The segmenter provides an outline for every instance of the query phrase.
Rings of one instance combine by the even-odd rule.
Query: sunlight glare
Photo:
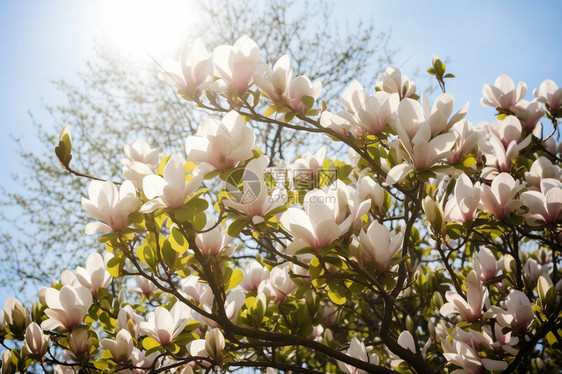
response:
[[[96,11],[102,40],[107,42],[114,52],[122,55],[127,58],[143,59],[150,58],[162,59],[168,57],[176,57],[179,51],[187,42],[189,34],[194,34],[201,13],[193,0],[161,0],[157,1],[141,0],[105,0],[96,3],[97,7]]]

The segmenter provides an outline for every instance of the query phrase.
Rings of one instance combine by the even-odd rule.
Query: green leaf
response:
[[[181,254],[185,253],[189,247],[189,245],[187,241],[181,232],[177,227],[173,227],[168,238],[168,240],[173,250]]]
[[[110,259],[107,264],[107,270],[111,276],[115,277],[115,278],[119,277],[121,272],[124,267],[126,261],[126,257],[122,256],[115,256]]]
[[[239,285],[243,279],[243,271],[239,269],[234,269],[230,277],[227,287],[227,291],[232,289]]]
[[[154,267],[157,263],[157,259],[156,255],[150,246],[146,244],[142,244],[137,250],[137,255],[142,262],[150,266],[150,267]]]
[[[161,347],[160,346],[160,345],[157,341],[150,337],[145,337],[142,342],[142,345],[145,350],[150,350]]]
[[[300,99],[309,111],[313,106],[315,102],[315,100],[313,97],[309,96],[304,96]]]
[[[329,290],[328,291],[328,296],[332,302],[333,302],[337,305],[341,305],[345,304],[346,300],[346,289],[344,285],[342,284],[338,284],[338,285],[334,287],[331,285]]]
[[[289,112],[285,114],[284,119],[285,122],[289,122],[295,117],[295,113],[293,112]]]
[[[228,226],[227,230],[227,234],[233,237],[238,237],[243,229],[251,222],[247,219],[241,219],[243,220],[238,220],[234,221]]]
[[[275,107],[273,106],[268,107],[265,111],[264,116],[269,117],[275,113],[276,111]]]
[[[444,78],[455,78],[455,76],[456,75],[449,73],[445,75]]]
[[[161,245],[161,250],[162,256],[165,262],[173,269],[175,266],[178,254],[172,247],[169,241],[170,240],[165,240],[162,246]]]

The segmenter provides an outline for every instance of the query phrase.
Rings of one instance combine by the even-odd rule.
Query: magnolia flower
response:
[[[523,128],[528,132],[532,132],[535,128],[540,119],[544,116],[544,112],[540,105],[538,101],[534,101],[520,100],[517,105],[510,107],[511,110],[520,121]]]
[[[69,351],[65,351],[69,354],[70,359],[76,362],[81,362],[83,358],[89,355],[92,344],[88,331],[89,328],[84,326],[85,327],[78,327],[73,329],[70,335],[69,344]]]
[[[377,365],[379,364],[379,359],[378,355],[374,353],[368,355],[367,349],[364,344],[364,343],[359,341],[356,337],[353,337],[350,342],[350,346],[346,353],[349,356],[358,359],[362,361],[371,363]],[[339,361],[337,361],[339,368],[344,372],[348,374],[367,374],[367,372],[363,370],[357,368],[349,364]]]
[[[448,362],[462,368],[460,373],[475,374],[481,374],[484,368],[488,370],[502,370],[509,366],[507,362],[495,360],[487,358],[482,358],[478,352],[478,345],[472,338],[470,342],[461,341],[457,339],[453,335],[452,344],[447,339],[442,339],[441,342],[444,356]],[[469,334],[474,334],[479,333],[471,329]],[[460,330],[456,327],[455,331]]]
[[[526,191],[521,194],[520,199],[523,204],[529,208],[529,211],[526,215],[527,222],[531,225],[536,225],[537,221],[544,222],[548,224],[552,224],[562,220],[562,182],[558,179],[546,178],[541,180],[540,185],[540,191]]]
[[[508,110],[519,102],[525,96],[527,89],[525,82],[519,82],[516,88],[512,79],[506,75],[500,75],[495,81],[494,85],[485,84],[482,91],[483,95],[481,102],[482,106],[487,106],[499,108],[504,110]]]
[[[321,146],[314,155],[308,152],[296,159],[289,167],[295,180],[295,183],[300,186],[307,186],[310,188],[314,187],[315,178],[322,169],[326,156],[326,146]]]
[[[231,89],[237,92],[245,91],[252,83],[254,75],[258,67],[259,61],[259,50],[257,44],[246,35],[235,41],[234,46],[224,45],[214,48],[212,59],[215,69],[215,73],[222,81],[215,82],[211,87],[211,89],[221,92],[227,91]]]
[[[243,305],[246,299],[243,291],[237,289],[229,292],[225,300],[224,305],[225,314],[229,320],[234,321],[238,318],[238,312]],[[202,326],[207,325],[212,328],[219,326],[215,321],[206,317],[199,315],[198,314],[196,319],[200,321]],[[214,296],[211,291],[207,294],[208,298],[202,306],[204,310],[210,313],[213,313],[212,308]]]
[[[353,115],[355,123],[366,133],[375,135],[383,131],[387,122],[388,122],[398,106],[400,98],[397,93],[389,93],[382,91],[376,92],[370,96],[368,96],[361,84],[357,81],[353,81],[349,87],[344,92],[342,99],[344,105],[347,111]]]
[[[48,308],[44,312],[49,318],[41,323],[41,327],[45,330],[52,330],[62,328],[70,330],[81,324],[84,318],[93,302],[91,293],[89,289],[83,286],[72,287],[70,286],[63,286],[60,291],[53,288],[47,288],[45,296]]]
[[[254,82],[262,91],[266,93],[270,100],[275,103],[288,99],[288,93],[289,85],[292,81],[293,77],[293,71],[290,66],[290,60],[287,55],[283,55],[275,64],[272,69],[265,63],[260,64],[254,76]]]
[[[415,82],[408,79],[407,75],[402,75],[399,69],[390,66],[386,68],[385,73],[379,73],[377,79],[376,86],[382,90],[388,93],[397,93],[401,100],[409,97],[415,95],[416,87]]]
[[[212,292],[209,285],[206,283],[200,282],[198,277],[194,275],[191,275],[181,280],[181,284],[183,293],[197,305],[203,304],[202,305],[212,306],[213,298]]]
[[[130,304],[120,308],[117,319],[116,324],[116,331],[119,331],[123,329],[127,330],[135,339],[138,335],[138,326],[140,322],[144,321],[143,317],[135,313]]]
[[[310,108],[303,100],[303,96],[312,97],[315,102],[322,90],[322,83],[318,80],[312,83],[307,76],[301,75],[292,80],[289,86],[289,93],[288,104],[293,110],[304,115],[307,113]]]
[[[453,198],[447,201],[444,211],[444,217],[446,221],[463,223],[472,220],[476,217],[477,211],[480,201],[480,184],[478,181],[473,185],[469,177],[463,173],[457,179],[455,186]]]
[[[383,187],[373,179],[370,177],[366,176],[358,179],[357,185],[358,200],[362,201],[366,200],[371,202],[371,206],[378,210],[382,210],[384,206],[385,195],[385,191]]]
[[[157,307],[149,317],[147,322],[140,322],[139,326],[140,332],[152,338],[163,346],[170,344],[175,337],[183,330],[191,318],[191,310],[184,304],[180,302],[176,302],[170,311],[163,307]]]
[[[562,89],[557,86],[555,82],[549,79],[545,79],[541,84],[538,89],[533,90],[533,96],[540,102],[548,105],[549,111],[554,114],[555,114],[562,105]]]
[[[203,255],[210,256],[215,256],[220,255],[227,256],[231,255],[234,250],[234,246],[229,245],[234,238],[227,234],[224,226],[220,224],[215,224],[209,217],[204,231],[196,235],[195,241],[199,250],[200,250]],[[210,229],[212,226],[216,226],[214,228]]]
[[[415,341],[413,335],[409,331],[405,330],[398,336],[397,343],[404,348],[409,350],[413,353],[417,353]],[[391,367],[397,367],[403,360],[398,357],[391,352],[390,354],[392,359],[391,363]],[[422,348],[421,354],[424,359],[427,355],[427,351],[432,342],[432,338],[429,338]]]
[[[345,213],[340,202],[328,193],[330,185],[325,190],[311,190],[305,195],[303,204],[304,210],[292,207],[287,210],[281,217],[281,222],[286,229],[290,232],[293,237],[293,241],[286,247],[286,253],[290,254],[294,254],[299,250],[306,247],[310,247],[313,249],[318,249],[326,247],[343,234],[349,230],[352,222],[352,217],[348,217],[342,220],[345,215],[340,215],[341,212]]]
[[[401,181],[413,170],[421,171],[430,168],[435,162],[448,157],[453,153],[452,149],[456,140],[456,134],[448,131],[455,123],[463,119],[466,114],[467,105],[449,119],[455,102],[450,94],[442,94],[436,99],[430,111],[426,97],[422,93],[422,105],[413,99],[403,99],[398,106],[398,120],[395,125],[401,143],[406,151],[402,156],[407,161],[392,168],[388,173],[386,182],[391,185]]]
[[[127,228],[129,214],[137,210],[140,203],[136,196],[136,191],[133,183],[129,181],[125,181],[118,190],[112,182],[92,181],[88,188],[89,199],[82,198],[82,205],[85,211],[91,216],[101,222],[93,222],[86,225],[85,231],[87,235],[105,232],[118,232]]]
[[[503,267],[503,259],[497,260],[491,250],[486,247],[482,247],[474,256],[473,261],[473,266],[474,270],[479,276],[482,282],[486,282],[496,277],[498,273]]]
[[[320,125],[326,128],[328,128],[340,135],[346,137],[351,133],[355,136],[359,136],[362,134],[356,131],[358,127],[357,123],[354,123],[355,119],[352,114],[344,111],[340,111],[336,113],[332,113],[326,110],[322,112],[320,119]]]
[[[206,332],[205,337],[205,349],[210,357],[217,358],[224,349],[225,345],[225,339],[221,331],[217,328],[213,328],[212,330]]]
[[[34,322],[28,325],[25,334],[25,339],[23,349],[24,351],[37,356],[42,356],[47,352],[49,337],[43,333],[43,331],[40,326]]]
[[[106,271],[106,262],[100,254],[94,251],[88,258],[86,264],[86,268],[80,267],[80,266],[76,268],[76,277],[80,284],[89,289],[95,297],[99,288],[107,288],[112,280],[112,276]]]
[[[453,148],[453,153],[447,157],[447,161],[452,165],[460,163],[467,154],[475,150],[479,140],[480,134],[469,121],[463,119],[452,126],[451,130],[456,136],[455,146]]]
[[[297,290],[298,286],[289,276],[290,263],[286,262],[273,268],[269,274],[269,278],[260,283],[258,290],[258,294],[264,294],[274,298],[274,303],[282,303],[287,297]]]
[[[252,160],[246,165],[243,176],[243,192],[240,192],[237,187],[231,186],[229,189],[236,199],[226,199],[222,201],[226,208],[230,208],[242,213],[246,216],[251,219],[254,224],[263,223],[268,212],[284,204],[287,197],[284,186],[277,186],[270,196],[264,180],[264,171],[270,160],[265,156],[261,156],[260,158]]]
[[[542,265],[537,262],[534,258],[528,258],[523,267],[523,272],[526,278],[531,285],[535,284],[539,278],[543,275],[547,275],[549,271],[549,267],[546,265]]]
[[[524,186],[518,181],[513,179],[511,175],[507,173],[500,173],[497,177],[492,180],[491,187],[487,185],[483,184],[481,193],[480,208],[484,211],[493,214],[496,219],[504,219],[510,216],[511,211],[521,206],[521,202],[515,198],[519,192]]]
[[[389,269],[392,258],[396,255],[402,246],[403,236],[401,232],[391,234],[387,227],[374,220],[366,230],[361,230],[359,236],[355,238],[359,244],[354,248],[355,256],[362,262],[368,262],[372,261],[377,263],[379,272],[383,272]]]
[[[158,74],[158,77],[167,83],[174,86],[178,90],[190,99],[194,98],[198,98],[203,90],[208,87],[212,80],[211,76],[213,68],[210,54],[201,38],[197,38],[192,45],[183,50],[179,62],[175,61],[164,61],[164,71]]]
[[[122,174],[124,179],[133,183],[135,187],[139,190],[141,190],[144,177],[155,174],[154,173],[149,165],[138,161],[132,161],[123,167],[123,172]]]
[[[253,157],[252,149],[254,146],[255,136],[251,128],[247,126],[241,116],[236,111],[231,111],[226,114],[220,122],[213,119],[209,119],[202,125],[198,128],[197,135],[187,137],[185,147],[188,160],[199,165],[200,168],[206,172],[214,170],[223,170],[233,168],[239,163]]]
[[[150,213],[160,208],[167,207],[171,209],[181,208],[184,204],[187,197],[193,194],[201,185],[203,177],[200,175],[191,176],[193,177],[186,183],[186,173],[184,168],[185,160],[178,156],[174,155],[168,161],[163,172],[163,177],[152,175],[146,176],[143,180],[143,191],[145,195],[149,200],[140,209],[140,213]]]
[[[504,309],[496,306],[491,306],[485,314],[484,318],[495,318],[498,324],[499,324],[503,327],[511,327],[515,329],[526,329],[534,318],[534,313],[532,309],[532,304],[524,293],[518,290],[512,290],[504,302]]]
[[[143,295],[147,297],[151,295],[154,291],[156,286],[155,285],[150,279],[140,276],[134,276],[134,279],[138,287],[139,288],[133,289],[130,290],[140,295]]]
[[[115,338],[115,340],[109,339],[102,339],[99,344],[111,352],[111,354],[114,360],[119,363],[127,363],[130,358],[131,358],[133,350],[133,340],[131,335],[127,330],[121,329]]]
[[[8,297],[5,302],[3,311],[4,323],[7,324],[16,330],[23,331],[26,327],[31,321],[29,311],[23,306],[19,300],[13,297]]]
[[[244,272],[244,276],[240,286],[247,291],[256,291],[262,281],[269,278],[269,270],[263,267],[260,263],[254,260],[246,266]]]
[[[530,168],[529,172],[525,172],[525,179],[528,185],[529,190],[541,190],[540,184],[541,180],[547,178],[562,179],[562,168],[558,164],[554,164],[547,158],[543,156],[539,156],[533,163]]]
[[[440,309],[440,313],[444,316],[451,314],[460,314],[466,321],[471,322],[477,321],[482,315],[482,309],[486,300],[488,299],[488,293],[487,288],[483,287],[479,277],[474,270],[468,274],[465,284],[467,289],[466,296],[466,300],[456,292],[451,291],[447,291],[445,296],[448,302],[443,305]]]
[[[159,159],[159,154],[157,149],[151,148],[149,144],[145,141],[141,139],[137,139],[132,145],[124,144],[124,151],[128,158],[121,159],[121,163],[128,165],[134,162],[138,162],[144,164],[149,167],[154,167],[158,165]]]

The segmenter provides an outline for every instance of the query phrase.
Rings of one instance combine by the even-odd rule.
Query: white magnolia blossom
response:
[[[245,267],[243,280],[240,285],[244,290],[249,291],[257,291],[258,288],[262,281],[269,278],[269,270],[263,267],[260,263],[254,260]]]
[[[24,351],[37,356],[43,356],[46,352],[48,348],[48,343],[49,339],[47,335],[44,334],[40,326],[37,323],[33,322],[27,326],[25,333],[25,337],[23,349]]]
[[[234,199],[226,199],[222,201],[226,208],[230,208],[242,213],[256,224],[264,222],[266,214],[271,211],[281,206],[286,202],[287,196],[284,186],[279,185],[274,189],[270,195],[264,179],[264,175],[265,169],[269,163],[269,159],[265,156],[261,156],[260,158],[252,160],[246,165],[243,176],[243,191],[239,191],[235,186],[230,186],[229,191],[234,195]]]
[[[454,124],[451,128],[451,130],[456,136],[456,141],[453,149],[453,153],[447,157],[447,161],[452,165],[461,163],[466,155],[474,151],[477,146],[481,133],[468,121],[464,119]]]
[[[486,212],[493,214],[496,219],[504,219],[509,217],[512,210],[519,208],[521,206],[521,202],[516,197],[521,189],[525,188],[519,181],[514,179],[509,173],[500,173],[497,177],[492,180],[491,186],[484,184],[480,185],[482,189],[480,197],[480,209]]]
[[[343,103],[348,113],[352,114],[353,118],[353,123],[360,127],[363,132],[374,135],[383,131],[385,126],[397,109],[400,99],[399,93],[390,93],[383,91],[376,92],[368,96],[361,84],[357,81],[353,81],[349,87],[344,92],[342,98]]]
[[[191,319],[191,309],[181,302],[176,302],[170,311],[163,307],[157,307],[149,317],[147,322],[140,322],[139,328],[141,333],[146,335],[152,338],[161,345],[165,346],[171,343],[174,338],[180,333]]]
[[[544,115],[544,111],[541,107],[538,101],[534,100],[530,102],[526,100],[520,100],[516,105],[511,107],[510,109],[520,121],[523,128],[528,132],[532,132],[535,128],[540,120]]]
[[[208,87],[212,80],[213,66],[211,56],[201,38],[197,38],[192,45],[183,50],[179,62],[175,61],[165,60],[163,65],[164,71],[158,74],[159,78],[171,85],[190,99],[192,98],[196,99],[200,96],[202,91]]]
[[[203,232],[197,234],[195,240],[198,248],[204,256],[215,256],[219,255],[228,256],[232,254],[235,247],[229,244],[235,239],[227,234],[225,228],[222,224],[218,223],[215,224],[212,217],[208,216],[206,225]]]
[[[479,182],[473,184],[469,177],[463,173],[458,178],[456,182],[453,197],[447,201],[444,211],[444,217],[446,221],[463,223],[472,220],[476,217],[479,204],[481,191]]]
[[[403,240],[403,236],[402,232],[395,233],[391,233],[387,227],[374,220],[367,228],[360,231],[359,236],[355,238],[354,244],[352,246],[355,257],[362,262],[373,262],[377,263],[379,272],[383,272],[389,269],[391,261],[401,248]]]
[[[119,331],[123,329],[127,330],[130,334],[132,336],[136,338],[138,337],[139,330],[138,326],[140,322],[144,321],[143,317],[137,314],[130,305],[126,305],[120,308],[116,322],[116,331]]]
[[[409,98],[410,96],[415,95],[416,87],[415,82],[408,79],[406,75],[401,74],[400,70],[394,67],[390,66],[386,68],[385,73],[379,73],[377,78],[376,87],[380,88],[383,91],[389,93],[397,93],[401,100],[405,98]]]
[[[123,329],[118,332],[115,338],[115,340],[111,339],[102,339],[99,344],[104,348],[110,351],[113,358],[116,362],[121,363],[127,363],[131,357],[133,352],[133,340],[131,335],[128,330]]]
[[[269,274],[269,278],[261,282],[258,288],[258,294],[264,294],[273,298],[273,303],[281,303],[289,296],[297,290],[298,286],[291,278],[289,274],[290,263],[286,262],[273,268]]]
[[[259,64],[259,50],[257,44],[245,34],[232,45],[222,45],[214,49],[212,59],[214,66],[215,75],[221,79],[213,83],[210,87],[213,91],[220,92],[226,92],[230,91],[239,92],[245,91],[253,82],[253,78]]]
[[[3,316],[3,324],[7,324],[18,328],[23,330],[24,327],[30,323],[30,314],[28,309],[23,306],[21,302],[17,299],[13,297],[8,297],[4,303]]]
[[[465,282],[466,288],[466,299],[454,291],[447,291],[445,296],[448,302],[443,305],[440,309],[440,313],[444,316],[451,314],[459,314],[465,320],[469,322],[477,321],[482,316],[484,304],[488,299],[488,290],[483,286],[478,274],[474,270],[469,273]]]
[[[441,345],[444,353],[443,353],[448,362],[462,368],[458,373],[474,374],[478,374],[482,373],[484,368],[488,370],[503,370],[508,366],[508,362],[481,357],[478,351],[479,344],[484,343],[480,337],[482,334],[474,330],[470,330],[470,332],[465,332],[455,326],[452,336],[452,343],[445,339],[441,339]]]
[[[224,170],[232,168],[236,166],[241,162],[245,161],[253,157],[252,150],[254,146],[255,136],[251,128],[247,125],[239,114],[234,111],[229,111],[220,122],[211,118],[207,120],[199,127],[196,136],[187,136],[185,147],[188,160],[197,164],[204,174],[214,170]]]
[[[138,287],[139,288],[133,289],[129,289],[132,291],[140,295],[143,295],[147,297],[151,295],[154,291],[156,287],[154,283],[151,280],[141,276],[134,276],[134,279]]]
[[[157,149],[151,148],[149,144],[145,141],[141,139],[137,139],[132,145],[126,144],[124,146],[124,151],[127,157],[120,160],[123,165],[128,165],[134,162],[138,162],[146,165],[151,168],[157,166],[159,159],[159,153]]]
[[[520,199],[524,205],[528,207],[529,211],[526,215],[527,222],[531,225],[535,225],[544,222],[548,224],[552,224],[562,220],[562,183],[559,179],[545,178],[540,181],[540,191],[526,191],[521,194]]]
[[[337,198],[338,193],[342,193],[346,199],[345,192],[341,189],[343,185],[335,183],[322,189],[311,190],[305,195],[303,204],[304,210],[298,208],[292,207],[282,214],[281,218],[281,222],[293,237],[293,241],[287,246],[286,251],[289,254],[293,254],[306,247],[310,247],[313,249],[318,249],[326,247],[343,234],[348,231],[352,223],[352,217],[347,215],[346,204],[346,200]]]
[[[193,175],[190,180],[186,182],[186,174],[184,166],[185,162],[181,157],[174,155],[168,161],[163,172],[163,177],[152,175],[146,176],[143,180],[143,191],[145,195],[149,200],[140,209],[140,213],[150,213],[160,208],[166,207],[172,209],[181,208],[184,204],[187,197],[195,193],[201,185],[203,177],[202,175]]]
[[[482,247],[478,252],[474,254],[473,261],[473,268],[478,275],[479,275],[482,282],[486,282],[497,277],[498,272],[503,268],[503,259],[496,260],[495,256],[490,249],[486,247]]]
[[[562,178],[562,168],[557,164],[553,164],[549,159],[544,156],[539,156],[532,164],[529,172],[525,172],[525,179],[528,185],[528,190],[541,190],[540,184],[541,180],[547,178],[551,178],[561,180]]]
[[[355,337],[353,337],[350,342],[350,348],[345,352],[347,355],[365,362],[368,362],[375,365],[379,365],[379,357],[374,353],[369,354],[366,347],[364,343],[360,341]],[[344,372],[348,374],[367,374],[367,372],[344,362],[338,361],[338,367]]]
[[[549,79],[545,79],[541,84],[538,89],[533,90],[533,96],[540,102],[548,105],[549,109],[551,113],[556,113],[559,108],[562,107],[562,88],[559,88],[555,82]]]
[[[436,99],[431,110],[424,94],[422,97],[422,105],[413,99],[403,99],[398,106],[398,119],[396,123],[396,128],[401,144],[405,150],[401,157],[407,161],[395,166],[388,173],[386,182],[390,185],[400,182],[413,170],[423,171],[428,169],[436,162],[446,158],[455,152],[452,149],[455,144],[457,137],[454,132],[449,131],[454,124],[463,119],[466,114],[467,105],[449,119],[452,113],[454,101],[450,94],[442,94]],[[399,148],[399,152],[403,151]]]
[[[303,96],[312,97],[316,101],[322,90],[322,83],[318,80],[312,83],[307,76],[301,75],[293,79],[288,87],[289,93],[288,104],[294,111],[304,115],[308,112],[309,109],[303,100]]]
[[[288,55],[283,55],[274,65],[272,69],[265,63],[260,64],[254,76],[254,82],[262,91],[266,93],[270,100],[274,103],[280,102],[288,99],[289,93],[289,86],[293,79],[293,71],[290,66],[290,59]]]
[[[111,282],[113,278],[109,273],[106,268],[107,261],[113,256],[107,252],[105,260],[99,253],[95,252],[88,257],[86,264],[86,268],[79,266],[76,269],[76,278],[81,285],[89,289],[95,297],[99,288],[107,288]]]
[[[515,85],[512,79],[506,75],[500,75],[495,81],[493,85],[489,84],[485,84],[482,91],[483,97],[481,101],[482,106],[487,106],[499,108],[504,110],[508,110],[513,106],[515,106],[518,102],[524,98],[527,90],[527,85],[523,82],[518,82],[517,87]]]
[[[63,286],[60,291],[53,288],[47,288],[45,297],[48,308],[44,312],[49,318],[41,323],[41,327],[45,330],[52,330],[62,328],[70,330],[81,324],[89,309],[93,302],[92,295],[89,289],[83,286],[72,287],[70,286]]]
[[[88,191],[89,199],[82,198],[82,205],[85,211],[91,216],[101,222],[93,222],[86,225],[85,231],[87,235],[106,232],[118,232],[126,229],[129,223],[128,218],[130,213],[135,212],[141,203],[136,196],[136,189],[132,182],[126,181],[120,186],[119,190],[112,182],[106,181],[104,182],[95,180],[90,183]]]

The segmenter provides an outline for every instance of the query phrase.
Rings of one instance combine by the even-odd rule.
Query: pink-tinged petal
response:
[[[413,165],[406,163],[402,163],[402,164],[395,166],[389,171],[385,182],[389,185],[393,185],[400,182],[407,177],[408,174],[415,169]]]
[[[400,125],[402,126],[408,135],[409,139],[412,139],[420,128],[421,124],[425,119],[423,113],[422,108],[418,102],[414,100],[410,99],[405,99],[400,102],[398,109],[398,116]]]
[[[398,344],[399,344],[404,348],[409,350],[414,353],[416,353],[416,351],[414,339],[412,335],[409,331],[405,330],[399,336],[397,340]]]
[[[99,233],[113,232],[112,231],[111,227],[104,223],[100,222],[91,222],[93,223],[88,223],[85,228],[85,232],[87,235],[91,235]]]
[[[486,358],[482,358],[481,360],[482,364],[487,370],[494,371],[498,371],[505,370],[508,366],[508,362],[504,361],[494,360]]]
[[[82,197],[82,201],[81,199],[82,206],[88,215],[89,215],[95,219],[101,221],[105,221],[108,219],[107,215],[101,212],[98,208],[92,201]]]
[[[153,199],[162,195],[164,188],[166,185],[166,181],[162,177],[155,175],[149,175],[143,178],[143,191],[145,195],[148,199]]]
[[[163,201],[162,199],[158,198],[157,199],[151,200],[147,202],[143,205],[139,211],[141,213],[151,213],[160,208],[162,208],[166,207],[166,205]]]

